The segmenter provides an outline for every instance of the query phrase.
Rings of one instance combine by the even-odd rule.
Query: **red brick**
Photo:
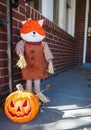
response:
[[[21,15],[18,11],[18,13],[14,11],[12,13],[13,17],[14,17],[19,20],[20,18],[21,21],[25,19],[25,18],[24,14]]]
[[[0,60],[0,67],[3,68],[8,67],[8,60]]]
[[[7,43],[3,42],[0,42],[0,50],[7,50]]]
[[[6,76],[2,78],[0,76],[0,82],[1,86],[3,84],[5,84],[9,82],[9,78],[10,77]]]
[[[86,0],[77,0],[76,5],[76,25],[75,29],[76,33],[75,31],[75,36],[77,40],[76,41],[76,52],[77,50],[76,56],[76,60],[80,63],[82,63],[83,52],[83,48],[84,40],[83,42],[84,38],[84,34],[85,20],[85,12],[86,4]]]
[[[8,75],[8,69],[6,68],[2,69],[0,69],[0,76],[3,76]]]

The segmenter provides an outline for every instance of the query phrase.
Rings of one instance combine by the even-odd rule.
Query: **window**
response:
[[[69,26],[71,21],[69,20],[72,19],[70,13],[72,12],[72,8],[71,5],[72,7],[71,3],[72,5],[71,0],[67,0],[66,3],[66,31],[69,32]]]
[[[26,5],[28,5],[41,12],[41,0],[25,0]]]
[[[53,7],[53,22],[57,24],[58,26],[59,14],[59,0],[54,0]]]
[[[67,0],[66,7],[66,30],[70,35],[74,36],[75,26],[75,8],[76,4],[75,6],[75,0]]]
[[[49,19],[49,20],[53,22],[53,1],[55,0],[42,0],[42,6],[40,7],[42,7],[41,11],[42,15]]]
[[[76,4],[75,6],[76,0],[59,0],[59,24],[58,22],[59,27],[60,27],[64,30],[68,32],[70,35],[74,36],[75,26],[75,10]]]

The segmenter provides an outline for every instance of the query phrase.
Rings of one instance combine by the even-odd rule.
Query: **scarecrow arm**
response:
[[[16,52],[19,57],[19,59],[16,65],[21,68],[21,69],[26,67],[27,65],[24,55],[24,41],[22,40],[18,42],[16,46]]]
[[[53,57],[52,53],[46,42],[43,42],[44,50],[45,58],[48,63],[49,63],[48,66],[48,72],[52,74],[54,74],[53,61],[52,63]]]

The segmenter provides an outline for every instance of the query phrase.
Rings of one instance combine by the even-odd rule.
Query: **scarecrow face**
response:
[[[32,20],[22,21],[22,27],[20,31],[20,36],[21,34],[22,39],[28,42],[38,42],[42,41],[45,37],[46,35],[45,31],[42,26],[43,26],[44,19],[43,21],[43,19],[41,20],[36,21],[38,20]]]

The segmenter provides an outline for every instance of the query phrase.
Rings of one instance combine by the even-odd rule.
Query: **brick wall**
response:
[[[2,99],[0,98],[0,102],[1,102],[1,100],[6,96],[7,96],[7,95],[9,92],[9,88],[8,81],[9,83],[8,70],[8,60],[7,45],[7,25],[5,24],[1,26],[0,27],[0,97],[3,97],[2,98]],[[7,15],[6,8],[6,1],[0,0],[0,19],[6,18],[6,13]]]
[[[65,71],[75,65],[76,62],[75,57],[75,47],[76,49],[75,43],[75,39],[71,36],[66,33],[66,32],[61,29],[56,25],[47,19],[45,25],[44,23],[44,27],[46,31],[47,35],[45,39],[45,41],[47,41],[50,48],[53,54],[54,58],[53,62],[54,64],[55,75],[56,74],[58,74],[60,72]],[[41,14],[32,8],[30,7],[26,7],[26,9],[23,1],[20,1],[20,4],[18,8],[13,8],[13,13],[12,11],[13,19],[12,23],[13,29],[12,28],[13,49],[13,61],[12,59],[13,65],[13,88],[15,88],[15,86],[17,83],[21,83],[23,82],[21,78],[21,71],[16,65],[16,61],[17,63],[18,58],[15,52],[15,48],[16,44],[20,39],[19,32],[21,26],[20,22],[21,20],[25,20],[26,18],[30,17],[33,19],[39,19],[44,18]],[[9,90],[8,77],[8,60],[7,55],[8,57],[7,48],[7,44],[8,46],[7,39],[7,31],[6,24],[1,26],[0,25],[1,30],[0,28],[0,84],[1,96],[5,95],[4,96],[4,97],[6,96],[5,94],[9,93],[6,91]],[[3,7],[4,7],[6,11],[6,5],[5,1],[1,0],[0,2],[0,6],[2,7],[0,11],[2,14],[0,17],[1,18],[6,17],[6,13],[7,12],[3,13]],[[3,89],[5,93],[4,94],[2,92]]]
[[[86,0],[76,0],[76,28],[75,26],[76,30],[75,34],[76,40],[76,57],[77,63],[80,63],[81,65],[83,58],[83,53],[84,39],[84,34],[85,20],[85,12],[86,4]]]

